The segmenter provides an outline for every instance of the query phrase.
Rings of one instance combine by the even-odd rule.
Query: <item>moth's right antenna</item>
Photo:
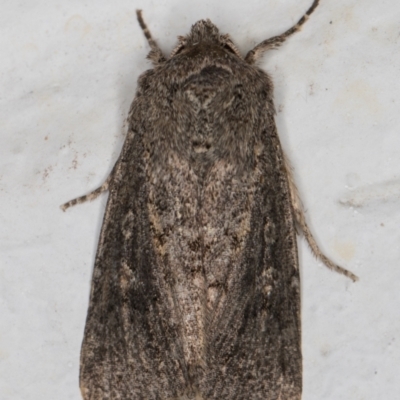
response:
[[[149,30],[143,19],[142,14],[142,10],[136,10],[137,17],[139,24],[142,29],[147,40],[151,48],[151,50],[147,57],[147,58],[151,60],[154,66],[160,65],[166,61],[166,59],[161,50],[158,46],[154,39],[153,39]]]
[[[295,25],[282,34],[265,40],[257,45],[251,50],[246,54],[245,60],[250,64],[254,64],[262,55],[265,51],[279,47],[287,38],[296,32],[300,30],[301,26],[308,20],[310,16],[319,4],[319,0],[314,0],[311,6]]]

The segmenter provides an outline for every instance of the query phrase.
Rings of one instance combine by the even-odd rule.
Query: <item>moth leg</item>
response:
[[[116,163],[116,164],[104,183],[99,187],[88,194],[69,201],[62,205],[61,204],[61,209],[64,211],[70,207],[79,204],[83,203],[87,201],[91,201],[95,199],[102,193],[109,190],[109,187],[110,183],[114,177],[115,173],[116,167],[118,163]]]
[[[285,158],[285,166],[287,173],[290,189],[290,193],[292,206],[297,224],[299,225],[308,244],[312,252],[316,258],[320,260],[330,269],[346,276],[354,281],[354,282],[358,280],[358,277],[351,272],[339,266],[333,262],[326,256],[323,254],[313,236],[306,222],[302,204],[296,185],[295,185],[292,173],[292,169],[286,157]]]
[[[142,10],[136,10],[137,18],[140,26],[150,46],[151,50],[147,57],[148,59],[152,61],[153,65],[158,65],[166,61],[166,59],[161,50],[158,46],[154,39],[153,39],[149,30],[143,19],[142,14]]]
[[[104,185],[102,185],[93,191],[88,194],[69,201],[61,206],[61,209],[64,211],[70,207],[79,204],[83,203],[87,201],[91,201],[98,197],[103,192],[108,190],[109,184],[108,179],[107,181],[102,184]]]
[[[308,20],[310,16],[319,4],[319,0],[314,0],[310,7],[295,25],[280,35],[267,39],[257,45],[251,50],[246,55],[245,59],[249,64],[253,64],[262,56],[265,51],[279,47],[287,38],[296,32],[300,30],[301,26]]]

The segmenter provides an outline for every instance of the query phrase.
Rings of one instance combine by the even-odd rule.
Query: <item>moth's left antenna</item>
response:
[[[146,24],[143,19],[142,14],[142,10],[137,10],[136,12],[138,21],[140,26],[141,27],[146,38],[151,48],[151,50],[147,58],[150,59],[155,66],[163,63],[167,60],[166,59],[161,50],[153,38]]]

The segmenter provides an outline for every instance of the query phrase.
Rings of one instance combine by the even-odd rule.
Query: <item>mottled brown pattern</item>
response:
[[[137,92],[129,113],[129,130],[122,153],[106,183],[90,195],[66,204],[64,208],[108,190],[110,194],[104,220],[94,269],[90,302],[81,356],[80,382],[84,400],[168,400],[172,399],[235,400],[297,400],[301,398],[302,381],[299,276],[296,242],[295,220],[309,234],[279,141],[275,127],[272,82],[266,73],[252,64],[273,42],[267,40],[254,48],[244,60],[227,34],[222,36],[209,20],[197,22],[187,37],[181,37],[170,58],[163,57],[139,13],[138,18],[152,49],[149,57],[155,66],[140,77]],[[272,41],[279,44],[305,21],[304,16],[295,27]],[[312,12],[319,2],[315,0],[306,17]]]

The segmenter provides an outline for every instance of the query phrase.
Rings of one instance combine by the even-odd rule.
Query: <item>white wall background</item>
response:
[[[149,49],[135,18],[135,8],[142,8],[149,28],[166,54],[173,48],[177,35],[185,34],[196,20],[208,17],[224,32],[229,32],[244,54],[255,44],[292,26],[310,4],[311,0],[184,1],[180,0],[121,0],[109,1],[3,0],[0,7],[0,315],[0,398],[6,400],[53,400],[80,399],[78,384],[79,354],[87,308],[92,268],[106,197],[63,212],[58,207],[65,201],[88,192],[102,183],[118,156],[125,135],[124,120],[135,92],[137,76],[151,66],[145,59]],[[400,152],[400,2],[393,0],[321,0],[321,4],[307,24],[279,50],[267,54],[262,65],[274,78],[278,127],[283,145],[292,163],[310,224],[319,242],[328,255],[361,277],[357,284],[328,270],[312,257],[302,238],[299,242],[302,275],[304,375],[304,400],[367,400],[400,398]]]

